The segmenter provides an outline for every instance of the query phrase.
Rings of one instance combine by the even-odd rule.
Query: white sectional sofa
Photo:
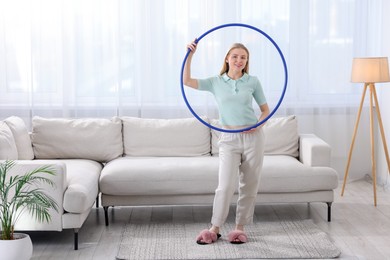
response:
[[[218,170],[218,140],[219,132],[211,130],[193,118],[179,119],[145,119],[129,117],[114,117],[110,119],[51,119],[34,117],[32,123],[32,131],[29,135],[23,121],[16,117],[10,117],[0,122],[0,160],[11,159],[18,161],[15,173],[20,173],[37,165],[48,164],[53,165],[57,172],[55,179],[58,188],[48,191],[62,207],[59,213],[52,212],[52,221],[48,223],[37,223],[27,216],[18,222],[17,230],[60,230],[71,228],[75,230],[75,250],[78,244],[77,237],[78,231],[87,217],[99,193],[101,194],[101,203],[104,208],[106,225],[109,225],[108,212],[110,206],[183,205],[211,204],[217,184]],[[334,190],[338,184],[338,174],[330,165],[331,147],[318,137],[312,134],[298,134],[297,120],[295,116],[269,119],[264,127],[266,139],[266,152],[257,199],[258,203],[302,203],[320,202],[327,203],[328,209],[327,220],[331,221],[331,207],[334,197]],[[204,119],[215,125],[215,120]]]
[[[108,207],[113,206],[156,205],[184,205],[211,204],[213,199],[218,179],[218,142],[219,132],[212,130],[199,123],[194,119],[146,119],[122,117],[123,125],[124,149],[124,156],[108,163],[103,169],[99,180],[102,203],[105,211],[106,225],[108,225]],[[324,141],[312,134],[298,134],[297,120],[295,116],[280,118],[271,118],[264,127],[266,141],[264,162],[259,190],[257,199],[258,203],[286,203],[309,202],[325,202],[328,206],[328,221],[331,221],[331,205],[334,198],[333,190],[338,186],[338,173],[330,167],[331,149]],[[209,123],[216,124],[214,120]]]
[[[28,214],[24,214],[14,229],[29,231],[37,230],[46,231],[61,231],[65,229],[74,229],[74,248],[78,249],[78,232],[89,214],[99,193],[99,179],[104,163],[112,160],[122,155],[123,151],[122,138],[122,123],[119,118],[111,119],[77,119],[77,120],[34,118],[32,122],[33,133],[29,134],[23,120],[17,117],[10,117],[0,122],[0,160],[17,160],[17,165],[13,170],[13,174],[22,174],[41,165],[50,165],[56,170],[56,174],[53,178],[56,184],[56,188],[47,188],[49,193],[57,202],[60,207],[59,212],[51,211],[52,218],[50,223],[38,223]]]

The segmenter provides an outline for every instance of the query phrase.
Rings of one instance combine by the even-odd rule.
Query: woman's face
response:
[[[228,63],[230,72],[242,72],[244,69],[248,61],[248,55],[246,51],[244,49],[240,48],[236,48],[232,49],[227,57],[226,63],[227,62]]]

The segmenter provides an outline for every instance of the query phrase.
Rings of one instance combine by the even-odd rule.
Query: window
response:
[[[345,106],[351,97],[360,95],[360,89],[356,88],[349,82],[351,63],[354,56],[379,55],[381,8],[381,1],[329,0],[292,1],[288,0],[245,0],[241,1],[227,0],[212,1],[164,0],[69,1],[65,0],[18,0],[0,2],[0,108],[31,111],[31,115],[42,113],[49,115],[54,111],[61,115],[75,116],[79,115],[104,116],[128,114],[141,116],[146,114],[148,109],[161,116],[167,111],[177,110],[186,111],[180,88],[180,72],[187,42],[216,26],[227,23],[246,23],[260,29],[273,38],[283,52],[288,66],[289,78],[288,91],[285,98],[285,106]],[[277,103],[284,83],[282,62],[274,46],[263,36],[246,28],[228,28],[211,33],[200,42],[193,66],[193,76],[206,77],[218,74],[225,52],[234,40],[243,42],[251,49],[250,73],[259,76],[270,104]],[[214,106],[213,99],[195,91],[188,90],[188,94],[195,105],[207,110]]]

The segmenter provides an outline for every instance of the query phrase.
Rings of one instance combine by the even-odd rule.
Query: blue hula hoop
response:
[[[267,34],[261,30],[257,28],[250,25],[239,23],[231,23],[227,24],[224,24],[211,29],[206,32],[196,39],[196,44],[203,38],[207,35],[214,31],[227,27],[231,27],[235,26],[244,27],[254,30],[258,32],[267,38],[274,46],[277,50],[281,58],[284,67],[284,71],[285,79],[283,90],[280,99],[275,107],[266,118],[254,125],[246,128],[240,129],[224,129],[216,127],[206,122],[196,114],[196,113],[192,108],[187,99],[184,89],[183,79],[184,67],[190,52],[190,50],[188,50],[183,61],[182,65],[180,83],[181,81],[181,89],[183,98],[188,108],[193,115],[202,123],[208,127],[215,130],[222,132],[232,133],[236,133],[250,130],[259,126],[264,123],[270,118],[272,117],[277,110],[281,104],[284,98],[286,92],[288,79],[288,74],[286,62],[283,54],[279,47],[273,39]]]

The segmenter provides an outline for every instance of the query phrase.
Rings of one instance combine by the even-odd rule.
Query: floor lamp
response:
[[[347,162],[341,196],[343,197],[349,169],[357,131],[360,119],[362,108],[365,96],[368,88],[370,91],[370,131],[371,153],[372,173],[374,197],[374,205],[377,206],[376,189],[376,170],[374,138],[374,109],[376,113],[378,121],[387,163],[388,169],[390,174],[390,164],[386,141],[377,96],[375,88],[375,83],[384,82],[389,82],[390,80],[389,74],[388,59],[387,57],[377,57],[373,58],[354,58],[352,68],[351,82],[360,83],[364,83],[364,88],[357,117]]]

